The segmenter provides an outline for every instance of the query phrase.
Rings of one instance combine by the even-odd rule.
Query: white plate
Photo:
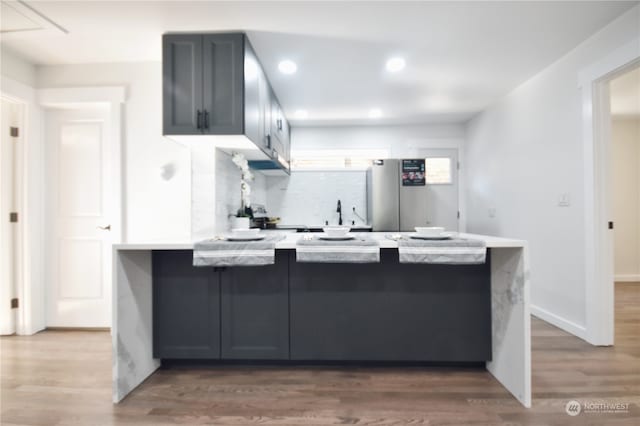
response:
[[[446,233],[446,232],[436,236],[428,236],[420,235],[416,233],[412,234],[409,235],[409,237],[414,239],[431,240],[440,240],[451,239],[453,235],[452,233]]]
[[[323,235],[331,237],[345,237],[349,235],[350,227],[344,226],[326,226],[324,227],[323,228],[324,233]]]
[[[249,235],[245,236],[229,236],[224,238],[228,241],[257,241],[262,240],[267,236],[263,235]]]
[[[355,239],[355,236],[354,236],[349,233],[345,235],[336,236],[332,236],[324,234],[318,236],[320,237],[317,238],[324,240],[340,241],[341,240],[350,240]]]

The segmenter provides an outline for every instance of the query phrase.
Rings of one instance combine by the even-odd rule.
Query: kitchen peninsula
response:
[[[398,242],[386,238],[386,233],[367,233],[381,245],[381,262],[376,264],[305,264],[296,262],[294,253],[300,234],[289,232],[276,245],[276,264],[270,266],[226,268],[194,268],[191,264],[193,242],[126,243],[114,245],[113,370],[113,400],[117,403],[156,370],[164,359],[185,358],[228,360],[273,360],[295,364],[313,362],[416,362],[483,362],[490,373],[526,407],[531,405],[531,362],[527,247],[525,241],[465,234],[459,236],[483,240],[488,248],[487,264],[465,265],[398,264]],[[158,307],[157,285],[168,276],[178,296],[182,279],[195,274],[202,300],[194,309],[193,316],[176,329],[194,333],[194,346],[162,345],[163,337],[158,335],[158,321],[170,321]],[[256,345],[237,344],[233,336],[265,338],[259,327],[274,329],[267,344],[258,341]],[[243,303],[250,303],[256,328],[247,330],[244,323],[233,323],[243,312]],[[233,288],[241,292],[245,282],[250,299],[234,306]],[[189,336],[177,335],[169,323],[169,335],[177,342],[189,341]],[[264,304],[278,315],[259,315]],[[219,306],[220,312],[210,316],[209,306]],[[196,339],[205,335],[205,341]]]

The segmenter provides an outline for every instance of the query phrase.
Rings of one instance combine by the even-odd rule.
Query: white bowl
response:
[[[326,235],[330,237],[341,237],[345,236],[349,233],[350,229],[350,227],[338,226],[326,226],[328,227],[323,227],[323,230]]]
[[[415,227],[415,228],[417,235],[421,236],[430,237],[435,237],[439,236],[444,233],[445,229],[444,227]]]
[[[260,232],[259,228],[248,229],[240,228],[235,228],[231,230],[231,231],[234,237],[235,236],[242,237],[255,236]]]

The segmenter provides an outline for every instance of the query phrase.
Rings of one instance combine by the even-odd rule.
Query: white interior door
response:
[[[47,245],[47,327],[111,327],[111,257],[110,218],[113,214],[110,204],[110,133],[109,110],[97,108],[70,110],[47,110],[45,131],[47,178],[46,215]]]
[[[458,225],[459,219],[458,214],[459,208],[458,187],[459,183],[458,176],[458,149],[422,149],[417,152],[417,158],[425,157],[425,164],[427,199],[427,226],[442,226],[448,231],[458,231]]]
[[[18,203],[16,191],[17,175],[16,177],[17,151],[16,143],[19,143],[19,136],[12,136],[11,127],[21,130],[21,110],[22,106],[5,99],[1,99],[0,148],[0,335],[14,334],[16,322],[15,310],[11,306],[11,299],[15,298],[17,293],[17,270],[16,266],[17,230],[17,223],[10,221],[11,212],[18,212]]]

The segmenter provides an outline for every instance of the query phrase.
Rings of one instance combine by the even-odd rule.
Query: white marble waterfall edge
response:
[[[151,250],[122,250],[114,249],[113,256],[113,262],[114,268],[113,299],[116,303],[113,307],[112,340],[113,350],[112,358],[113,370],[113,381],[112,394],[114,403],[119,402],[157,369],[160,365],[160,361],[152,357],[152,289]]]
[[[491,249],[491,256],[492,328],[492,361],[486,363],[488,371],[526,407],[531,408],[531,338],[529,288],[528,250],[526,244],[522,247]]]
[[[151,250],[176,249],[193,249],[192,243],[186,242],[160,243],[122,243],[114,246],[113,325],[113,400],[116,404],[141,383],[159,367],[160,361],[152,357],[152,305]],[[492,325],[492,361],[485,363],[489,372],[526,407],[531,407],[531,348],[528,253],[526,243],[519,240],[510,240],[464,234],[470,237],[484,237],[491,250]],[[292,234],[276,248],[292,248],[296,246],[287,240],[300,237]],[[397,244],[392,240],[381,241],[381,246],[389,248]]]

